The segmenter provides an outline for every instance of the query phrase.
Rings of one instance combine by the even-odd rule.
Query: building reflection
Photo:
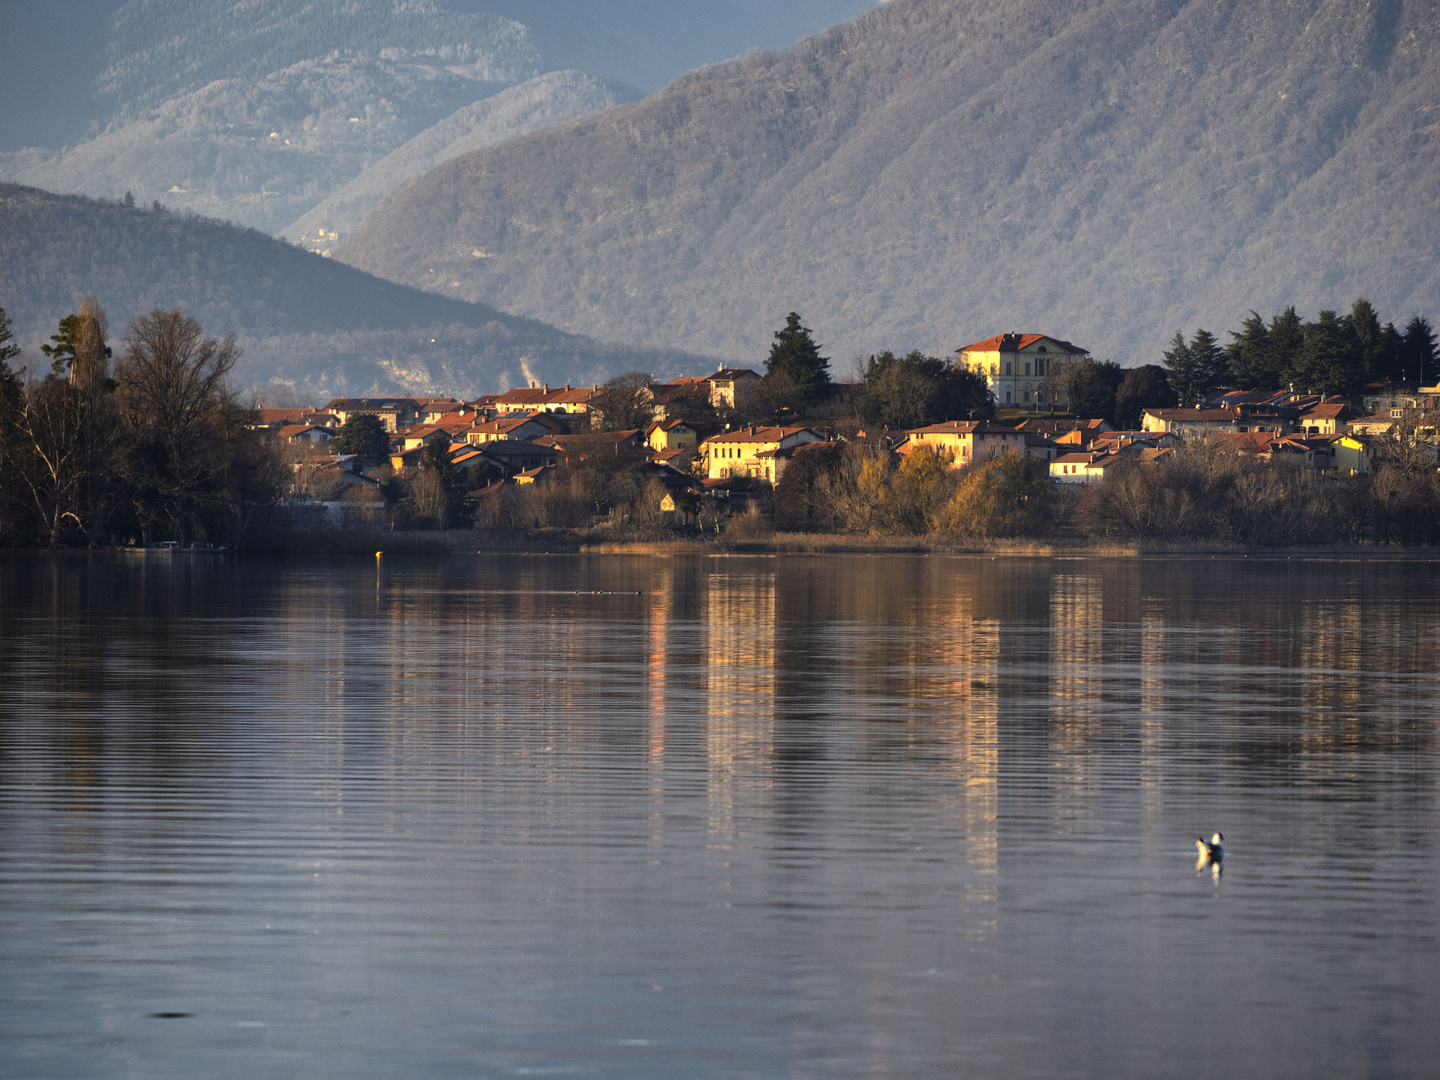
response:
[[[775,756],[776,586],[772,559],[761,573],[751,565],[733,566],[725,559],[707,576],[704,605],[706,699],[705,728],[708,843],[723,850],[735,845],[741,826],[737,824],[737,799],[753,799],[770,786]]]
[[[407,798],[418,769],[457,798],[483,800],[485,786],[517,770],[536,787],[534,814],[604,766],[636,779],[647,800],[643,837],[656,848],[671,842],[674,807],[703,775],[706,843],[722,848],[757,842],[757,822],[776,843],[822,835],[837,805],[865,798],[894,816],[939,806],[964,845],[968,898],[991,904],[1009,822],[1036,816],[1074,828],[1097,814],[1099,792],[1133,791],[1137,828],[1162,831],[1166,784],[1201,756],[1234,776],[1282,769],[1313,784],[1367,784],[1367,756],[1377,751],[1429,752],[1434,728],[1418,723],[1433,690],[1434,576],[1427,564],[1257,560],[996,560],[969,557],[601,558],[360,561],[332,566],[133,559],[22,557],[0,566],[0,670],[8,717],[0,733],[0,782],[43,776],[46,789],[78,805],[108,784],[135,782],[151,792],[208,785],[227,799],[255,772],[308,778],[339,813],[357,775]],[[1376,796],[1403,800],[1425,786],[1409,774]],[[914,787],[910,804],[891,788],[899,776]]]

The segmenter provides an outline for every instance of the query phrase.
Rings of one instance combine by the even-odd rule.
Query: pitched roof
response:
[[[280,428],[278,432],[278,438],[292,438],[310,431],[320,431],[333,438],[337,433],[334,429],[322,425],[306,424],[299,424],[295,425],[287,425]]]
[[[335,398],[325,408],[329,410],[350,412],[359,411],[396,411],[407,406],[419,408],[414,399],[406,398]]]
[[[1014,428],[988,421],[950,421],[942,423],[908,430],[909,435],[937,434],[1008,435],[1020,435],[1024,433]]]
[[[1082,419],[1031,418],[1016,425],[1016,429],[1027,432],[1055,435],[1078,431],[1083,432],[1098,432],[1099,428],[1108,424],[1103,418]]]
[[[1230,423],[1235,421],[1236,413],[1228,409],[1218,408],[1214,409],[1172,408],[1168,409],[1146,408],[1142,412],[1168,422],[1217,422]]]
[[[467,430],[488,434],[504,434],[518,429],[527,424],[538,423],[530,416],[517,416],[513,415],[471,424]]]
[[[1356,411],[1353,407],[1344,402],[1328,402],[1312,406],[1302,414],[1302,419],[1314,418],[1340,420],[1347,412],[1352,413]]]
[[[594,432],[566,435],[548,435],[535,441],[540,445],[551,446],[561,449],[570,449],[581,450],[589,448],[618,447],[627,444],[638,445],[640,432],[638,428],[625,430]]]
[[[311,423],[315,417],[325,417],[330,415],[321,412],[312,407],[301,408],[262,408],[257,410],[260,422],[267,425],[282,423],[290,424]]]
[[[408,439],[427,439],[440,431],[450,436],[458,430],[465,430],[470,426],[468,422],[447,422],[443,421],[438,423],[419,425],[410,428],[401,433],[401,437]]]
[[[706,440],[706,444],[723,443],[735,443],[746,444],[780,442],[794,435],[806,432],[820,436],[809,428],[801,426],[754,426],[714,436]]]
[[[964,346],[957,352],[1016,352],[1043,340],[1054,343],[1068,353],[1087,356],[1089,351],[1064,340],[1041,334],[1006,333]]]
[[[591,400],[597,392],[595,388],[573,388],[568,385],[561,387],[551,388],[547,385],[540,387],[527,387],[515,388],[498,395],[487,395],[476,402],[477,407],[480,403],[510,406],[530,406],[540,409],[548,405],[563,404],[584,404]]]

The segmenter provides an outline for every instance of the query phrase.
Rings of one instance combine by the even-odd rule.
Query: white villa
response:
[[[1057,361],[1085,358],[1089,351],[1066,341],[1040,334],[1006,333],[957,349],[958,362],[969,370],[985,375],[997,403],[1002,406],[1033,406],[1051,403],[1054,392],[1050,377],[1058,373],[1051,366]]]

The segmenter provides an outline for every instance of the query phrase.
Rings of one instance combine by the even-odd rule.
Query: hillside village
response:
[[[495,543],[644,541],[725,534],[736,543],[779,532],[873,537],[1147,539],[1255,544],[1440,543],[1440,387],[1406,375],[1437,372],[1436,337],[1423,317],[1398,330],[1360,299],[1343,318],[1325,310],[1311,323],[1287,309],[1267,325],[1256,315],[1225,349],[1204,329],[1187,342],[1179,333],[1161,365],[1124,368],[1058,336],[1008,331],[955,349],[948,357],[881,352],[856,365],[850,381],[836,380],[811,331],[793,311],[774,336],[763,369],[733,366],[665,379],[633,370],[591,386],[528,385],[466,399],[455,397],[343,397],[284,408],[245,398],[227,379],[241,350],[234,340],[209,337],[183,310],[155,310],[130,321],[119,356],[106,343],[106,315],[92,298],[41,348],[51,372],[40,376],[36,357],[9,368],[21,354],[0,311],[0,543],[98,546],[164,543],[312,545],[318,530],[486,530]]]
[[[361,521],[372,522],[386,518],[386,485],[440,459],[464,482],[465,511],[451,517],[485,519],[485,504],[503,499],[507,490],[568,485],[583,470],[629,475],[633,489],[660,492],[660,511],[674,523],[698,522],[706,505],[713,520],[743,510],[785,490],[789,470],[844,448],[872,453],[892,471],[917,453],[931,454],[954,471],[1004,457],[1028,462],[1057,488],[1093,485],[1119,468],[1149,467],[1185,446],[1324,476],[1367,476],[1375,470],[1380,441],[1407,416],[1440,408],[1440,387],[1385,380],[1369,384],[1355,398],[1281,390],[1215,390],[1192,407],[1145,406],[1137,427],[1122,429],[1104,418],[1070,414],[1062,373],[1064,365],[1090,359],[1083,348],[1045,334],[1005,334],[957,349],[954,365],[984,378],[994,413],[1018,404],[1005,418],[962,418],[898,429],[868,427],[856,413],[862,383],[831,383],[822,399],[760,423],[748,405],[766,383],[761,371],[734,367],[660,382],[632,378],[594,387],[527,386],[473,398],[337,398],[315,407],[259,409],[256,424],[289,450],[302,489],[326,510],[316,519],[339,525],[366,505]],[[356,452],[355,440],[365,430],[373,441],[367,452]],[[1434,463],[1435,445],[1422,440],[1419,445]]]

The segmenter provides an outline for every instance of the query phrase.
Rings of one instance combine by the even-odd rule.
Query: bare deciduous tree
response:
[[[184,537],[218,526],[217,516],[229,510],[236,478],[231,475],[235,443],[246,436],[244,421],[249,412],[240,406],[226,379],[240,353],[233,340],[206,337],[198,322],[180,310],[155,310],[132,321],[125,337],[126,350],[115,371],[122,444],[117,469],[148,544],[156,526],[164,526]]]

